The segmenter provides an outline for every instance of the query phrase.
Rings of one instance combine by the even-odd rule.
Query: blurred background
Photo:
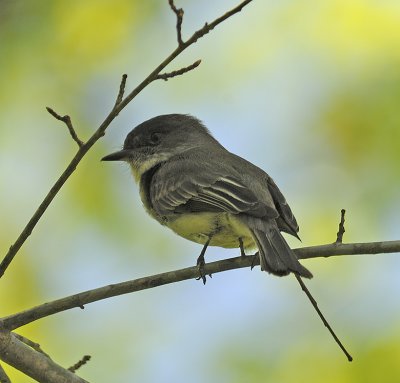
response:
[[[167,69],[172,71],[202,58],[200,67],[184,76],[151,84],[115,120],[104,138],[90,151],[49,209],[0,282],[1,317],[61,297],[100,286],[194,265],[201,247],[178,237],[145,214],[127,165],[100,162],[101,157],[120,148],[127,133],[140,122],[163,113],[190,113],[201,119],[227,148],[265,169],[281,188],[297,217],[303,243],[287,238],[293,247],[330,243],[335,240],[341,208],[347,209],[345,243],[400,239],[400,2],[391,0],[255,1],[190,48]],[[248,268],[219,274],[205,284],[192,280],[103,301],[46,318],[22,328],[19,332],[37,342],[59,363],[68,368],[87,353],[93,358],[78,374],[92,382],[305,382],[393,382],[400,377],[400,254],[308,259],[302,263],[314,273],[314,279],[307,284],[326,316],[355,359],[350,365],[329,335],[294,278],[278,278]],[[0,249],[2,258],[77,149],[65,126],[44,111],[48,105],[61,114],[69,114],[81,139],[87,139],[112,109],[122,73],[128,73],[128,92],[176,48],[175,18],[166,1],[99,0],[45,1],[1,0],[0,5]],[[232,0],[205,2],[188,0],[175,2],[186,11],[183,26],[184,37],[239,3]],[[208,261],[240,255],[237,250],[209,249]],[[30,382],[29,378],[5,366],[13,382]]]

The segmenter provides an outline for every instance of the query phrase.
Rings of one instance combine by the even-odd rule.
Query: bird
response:
[[[287,233],[299,239],[299,226],[285,198],[274,181],[265,171],[241,157],[230,152],[217,141],[203,123],[195,117],[188,114],[167,114],[154,117],[136,126],[127,136],[121,150],[103,157],[101,161],[124,161],[129,164],[134,178],[139,187],[140,198],[147,213],[153,218],[183,238],[204,245],[196,263],[200,269],[205,265],[204,256],[208,245],[226,248],[240,248],[241,255],[245,255],[247,250],[257,249],[260,262],[261,270],[277,276],[285,276],[292,273],[299,277],[312,278],[312,273],[300,263],[295,253],[288,245],[281,232]],[[200,273],[204,283],[206,278]]]

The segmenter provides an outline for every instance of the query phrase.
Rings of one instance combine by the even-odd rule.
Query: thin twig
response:
[[[0,366],[0,383],[11,383],[11,380],[10,379],[1,365]]]
[[[46,110],[54,117],[58,120],[59,120],[65,123],[73,140],[77,143],[80,148],[84,145],[84,142],[79,139],[75,130],[72,124],[72,122],[70,116],[66,115],[62,116],[55,112],[52,108],[46,106]]]
[[[345,223],[345,214],[346,210],[345,209],[341,209],[341,219],[339,224],[339,228],[337,234],[336,244],[342,243],[343,239],[343,236],[345,232],[344,221]]]
[[[350,363],[353,359],[341,342],[324,316],[320,310],[316,301],[313,297],[308,289],[302,280],[301,277],[296,274],[294,274],[302,289],[305,293],[324,324],[334,339],[346,356]]]
[[[68,370],[74,373],[81,367],[87,363],[91,358],[91,356],[89,355],[84,355],[83,358],[76,363],[72,366],[68,368]]]
[[[201,37],[228,18],[241,11],[243,7],[253,0],[245,0],[230,11],[215,20],[211,24],[207,24],[202,28],[195,32],[189,40],[179,46],[166,58],[135,88],[117,105],[114,106],[105,119],[89,139],[81,146],[64,171],[45,197],[40,205],[18,237],[5,256],[0,265],[0,278],[2,277],[14,258],[33,230],[59,191],[67,180],[75,170],[77,166],[88,151],[105,133],[110,124],[127,105],[144,89],[151,83],[156,80],[161,71],[186,49],[197,41]]]
[[[218,25],[233,15],[239,12],[247,5],[254,0],[246,0],[242,2],[237,6],[212,22],[210,23],[205,23],[205,25],[199,30],[194,33],[185,43],[185,45],[189,45],[195,42],[200,38],[211,31],[212,30]]]
[[[39,344],[35,342],[34,342],[27,338],[19,334],[15,333],[14,332],[14,336],[22,342],[24,343],[36,351],[39,352],[47,357],[51,359],[49,355],[45,352],[43,350]]]
[[[118,106],[121,102],[123,98],[125,90],[127,78],[128,77],[127,74],[123,74],[122,77],[120,84],[119,90],[114,107]]]
[[[83,292],[50,302],[29,309],[0,319],[0,328],[4,328],[9,330],[13,330],[39,319],[67,310],[91,303],[97,301],[120,295],[139,291],[185,280],[197,278],[199,272],[197,266],[167,272],[120,283],[114,284]],[[400,252],[400,241],[396,241],[365,243],[341,244],[333,244],[318,246],[299,248],[294,250],[297,256],[301,259],[342,255],[356,255]],[[241,256],[210,263],[204,265],[204,274],[214,274],[225,271],[259,265],[259,259],[258,255],[250,255],[245,257]]]
[[[184,12],[182,8],[176,8],[176,7],[173,0],[168,0],[170,6],[172,10],[175,14],[177,19],[176,29],[177,33],[177,37],[178,45],[180,46],[184,45],[184,43],[182,39],[182,31],[181,33],[183,18]]]
[[[197,60],[197,61],[190,65],[186,67],[181,68],[181,69],[170,72],[164,73],[157,75],[156,79],[161,79],[166,81],[171,78],[181,75],[190,71],[196,68],[200,65],[201,61],[202,60]]]

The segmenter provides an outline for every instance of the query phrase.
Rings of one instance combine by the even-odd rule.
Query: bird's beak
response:
[[[102,158],[101,161],[122,161],[126,160],[129,156],[130,151],[125,149],[119,151],[108,155]]]

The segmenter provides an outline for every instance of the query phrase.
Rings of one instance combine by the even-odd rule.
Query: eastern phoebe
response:
[[[258,248],[261,269],[278,276],[285,276],[292,272],[299,276],[311,278],[312,273],[300,264],[297,257],[287,244],[280,231],[288,233],[298,238],[298,225],[292,212],[284,197],[271,177],[258,167],[225,149],[199,120],[189,115],[171,114],[155,117],[139,125],[128,134],[122,150],[104,157],[103,161],[125,161],[129,163],[136,181],[139,185],[141,199],[146,210],[152,217],[184,238],[204,245],[197,263],[201,266],[204,262],[204,254],[208,245],[229,248],[240,248],[243,256],[245,249]]]

